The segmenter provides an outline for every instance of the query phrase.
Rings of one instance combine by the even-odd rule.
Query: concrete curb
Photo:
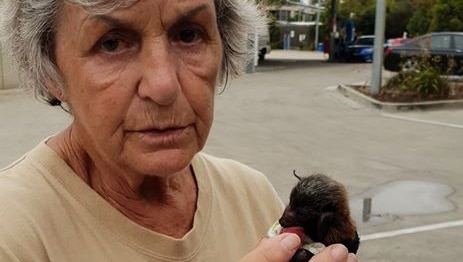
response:
[[[432,101],[418,102],[404,103],[400,103],[382,102],[365,95],[346,85],[338,85],[337,90],[344,95],[349,98],[364,105],[369,107],[386,111],[396,111],[421,110],[434,109],[453,108],[463,108],[463,100],[454,100]]]

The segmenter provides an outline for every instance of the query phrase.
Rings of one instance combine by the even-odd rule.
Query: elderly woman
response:
[[[260,17],[255,4],[241,0],[20,0],[4,0],[2,9],[3,29],[21,69],[23,85],[34,89],[38,97],[53,105],[62,106],[73,116],[72,124],[61,132],[48,138],[0,173],[0,261],[169,261],[288,261],[301,241],[293,233],[259,241],[274,221],[281,215],[282,205],[271,185],[261,173],[234,161],[214,157],[200,152],[204,145],[212,123],[215,87],[225,84],[228,78],[239,74],[246,55],[248,33]],[[333,245],[315,257],[314,261],[357,261],[341,245]]]

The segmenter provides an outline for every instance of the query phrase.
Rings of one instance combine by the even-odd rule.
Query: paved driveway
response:
[[[217,96],[215,122],[205,151],[220,156],[234,158],[260,170],[268,176],[285,202],[296,180],[291,176],[294,169],[300,174],[323,172],[345,183],[348,188],[353,212],[364,240],[360,249],[359,256],[362,261],[461,261],[463,250],[460,243],[463,239],[462,219],[463,187],[462,171],[463,135],[463,110],[420,111],[387,113],[367,108],[340,95],[334,88],[340,83],[369,82],[371,64],[346,64],[325,62],[322,54],[310,52],[287,52],[274,50],[255,73],[233,81]],[[45,106],[18,91],[0,91],[0,166],[6,165],[41,140],[66,126],[70,120],[68,116],[59,110]],[[372,198],[372,215],[367,223],[362,221],[362,204],[364,198]]]
[[[217,99],[215,124],[206,150],[215,154],[240,160],[262,171],[269,177],[283,199],[287,200],[291,188],[296,181],[291,174],[294,169],[300,174],[323,172],[340,180],[347,185],[351,200],[351,206],[360,229],[361,234],[365,240],[361,246],[359,256],[364,261],[461,261],[463,250],[459,243],[463,240],[463,213],[461,209],[463,181],[463,110],[448,110],[397,112],[383,112],[365,107],[342,96],[334,88],[341,83],[368,83],[371,76],[371,64],[325,63],[322,55],[313,53],[276,51],[258,68],[256,73],[231,83]],[[372,213],[368,222],[363,222],[363,198],[372,198]]]

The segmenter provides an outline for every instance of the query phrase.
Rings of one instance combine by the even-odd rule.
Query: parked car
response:
[[[373,58],[373,51],[375,35],[366,35],[364,36],[360,36],[350,45],[348,45],[346,52],[346,62],[355,61],[371,62]]]
[[[386,70],[392,71],[411,70],[418,69],[419,62],[425,59],[432,65],[439,69],[441,73],[456,74],[461,75],[463,72],[463,32],[435,32],[411,39],[399,45],[390,46],[386,49],[383,63]]]
[[[410,38],[402,37],[398,37],[396,38],[391,38],[387,40],[386,44],[386,48],[390,46],[394,46],[401,45],[412,39]]]

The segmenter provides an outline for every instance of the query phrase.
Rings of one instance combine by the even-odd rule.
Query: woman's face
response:
[[[141,0],[128,8],[101,15],[90,14],[77,6],[66,4],[58,24],[55,53],[57,65],[65,80],[63,100],[69,104],[74,118],[71,137],[88,154],[94,166],[105,165],[144,175],[164,175],[179,171],[187,166],[192,158],[204,145],[212,123],[214,90],[222,57],[222,45],[216,22],[216,15],[213,0]]]

